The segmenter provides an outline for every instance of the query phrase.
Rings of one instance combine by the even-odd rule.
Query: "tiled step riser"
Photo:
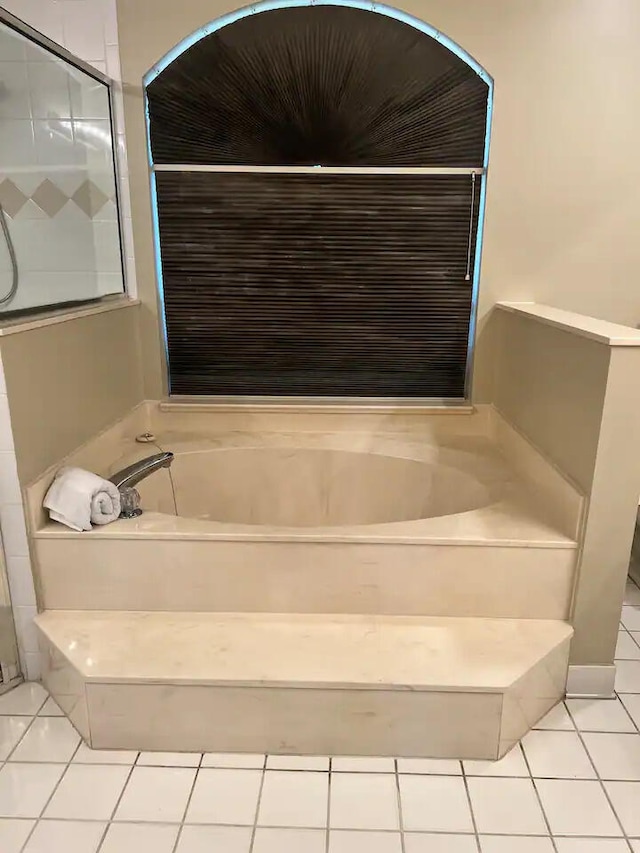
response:
[[[42,539],[36,541],[43,606],[47,609],[347,613],[550,619],[565,620],[569,613],[576,553],[573,549],[555,548],[366,543],[268,542],[169,540],[106,540]]]

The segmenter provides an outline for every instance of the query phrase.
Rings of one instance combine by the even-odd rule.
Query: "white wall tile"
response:
[[[0,507],[0,521],[5,549],[5,553],[7,556],[29,556],[26,528],[22,504],[7,504]]]
[[[18,476],[15,453],[13,450],[2,450],[0,453],[0,504],[18,503],[22,501],[21,489]]]
[[[39,649],[36,628],[33,620],[37,614],[37,609],[35,605],[29,606],[14,606],[13,610],[15,623],[16,632],[20,639],[20,645],[25,653],[38,653]]]
[[[105,30],[102,17],[102,8],[101,4],[90,2],[78,2],[78,0],[59,0],[58,5],[62,6],[63,18],[63,27],[65,46],[69,51],[89,61],[104,60],[105,56]]]
[[[13,555],[6,557],[7,569],[12,603],[14,607],[21,606],[36,606],[36,598],[32,570],[29,557],[22,557]]]
[[[22,62],[0,61],[0,79],[3,83],[3,95],[0,101],[0,120],[19,118],[29,119],[31,115],[30,110],[29,88],[26,70],[26,64]],[[3,51],[0,55],[5,60],[5,55]]]
[[[23,673],[29,681],[38,681],[41,676],[41,662],[39,653],[26,653],[24,656]]]
[[[0,397],[0,451],[13,451],[14,447],[12,430],[8,400],[7,396],[3,394]]]

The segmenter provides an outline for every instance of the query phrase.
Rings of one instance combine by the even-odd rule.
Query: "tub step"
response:
[[[562,621],[467,618],[299,614],[233,614],[97,611],[46,611],[37,617],[43,652],[46,685],[92,747],[150,750],[322,754],[400,755],[445,758],[495,758],[511,747],[564,693],[571,627]]]

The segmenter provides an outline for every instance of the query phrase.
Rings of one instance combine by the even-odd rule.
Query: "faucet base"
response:
[[[120,519],[129,519],[138,517],[142,515],[143,510],[139,508],[130,510],[122,511],[119,516]]]

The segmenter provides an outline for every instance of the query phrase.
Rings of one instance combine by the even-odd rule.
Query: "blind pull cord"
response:
[[[472,250],[473,228],[473,224],[475,201],[476,177],[475,171],[471,175],[471,201],[470,210],[469,229],[468,242],[467,259],[465,281],[471,281],[471,258]]]

